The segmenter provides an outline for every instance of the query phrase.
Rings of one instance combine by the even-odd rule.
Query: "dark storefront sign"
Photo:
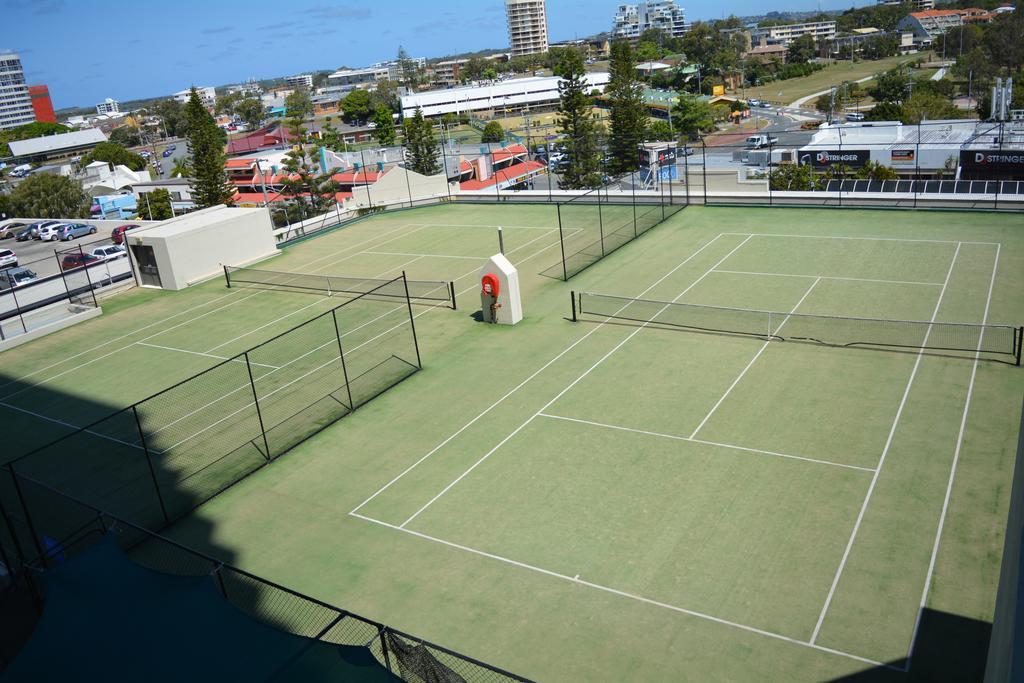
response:
[[[841,165],[853,168],[863,167],[870,160],[870,152],[867,150],[817,150],[809,153],[813,166],[817,168],[828,168]],[[802,158],[807,154],[801,154]]]
[[[655,164],[660,167],[674,165],[677,157],[677,148],[673,147],[665,149],[657,150],[655,154],[651,149],[641,148],[640,163],[642,167],[649,167]]]
[[[1024,180],[1024,150],[961,150],[960,155],[961,172],[960,177],[965,180]]]

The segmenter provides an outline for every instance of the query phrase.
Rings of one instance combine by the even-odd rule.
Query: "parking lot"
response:
[[[31,240],[18,242],[13,238],[0,240],[0,249],[10,249],[16,253],[19,266],[29,267],[40,278],[60,273],[60,257],[57,252],[63,253],[80,248],[86,254],[97,248],[113,244],[111,237],[112,226],[97,225],[97,233],[66,241],[49,241]],[[101,223],[113,223],[108,220]],[[88,223],[89,221],[74,221]]]

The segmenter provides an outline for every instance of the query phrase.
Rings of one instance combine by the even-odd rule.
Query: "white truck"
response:
[[[778,142],[778,138],[767,134],[757,134],[746,137],[746,147],[749,149],[758,149],[779,143]]]

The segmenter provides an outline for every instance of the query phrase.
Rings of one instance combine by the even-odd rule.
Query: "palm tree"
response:
[[[190,176],[191,172],[191,167],[188,160],[182,157],[178,157],[175,161],[174,165],[170,173],[170,177],[174,178],[177,177],[186,178]]]

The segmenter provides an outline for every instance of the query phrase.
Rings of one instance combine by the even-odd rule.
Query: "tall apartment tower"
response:
[[[35,122],[35,115],[29,90],[24,77],[24,72],[18,53],[0,53],[0,131]]]
[[[614,38],[625,38],[635,40],[645,31],[649,29],[656,29],[661,30],[673,37],[681,37],[688,29],[685,19],[683,9],[677,6],[674,0],[652,0],[633,5],[619,5],[618,12],[614,15],[612,34]]]
[[[511,56],[517,56],[548,52],[548,34],[545,0],[505,0],[509,39]]]

